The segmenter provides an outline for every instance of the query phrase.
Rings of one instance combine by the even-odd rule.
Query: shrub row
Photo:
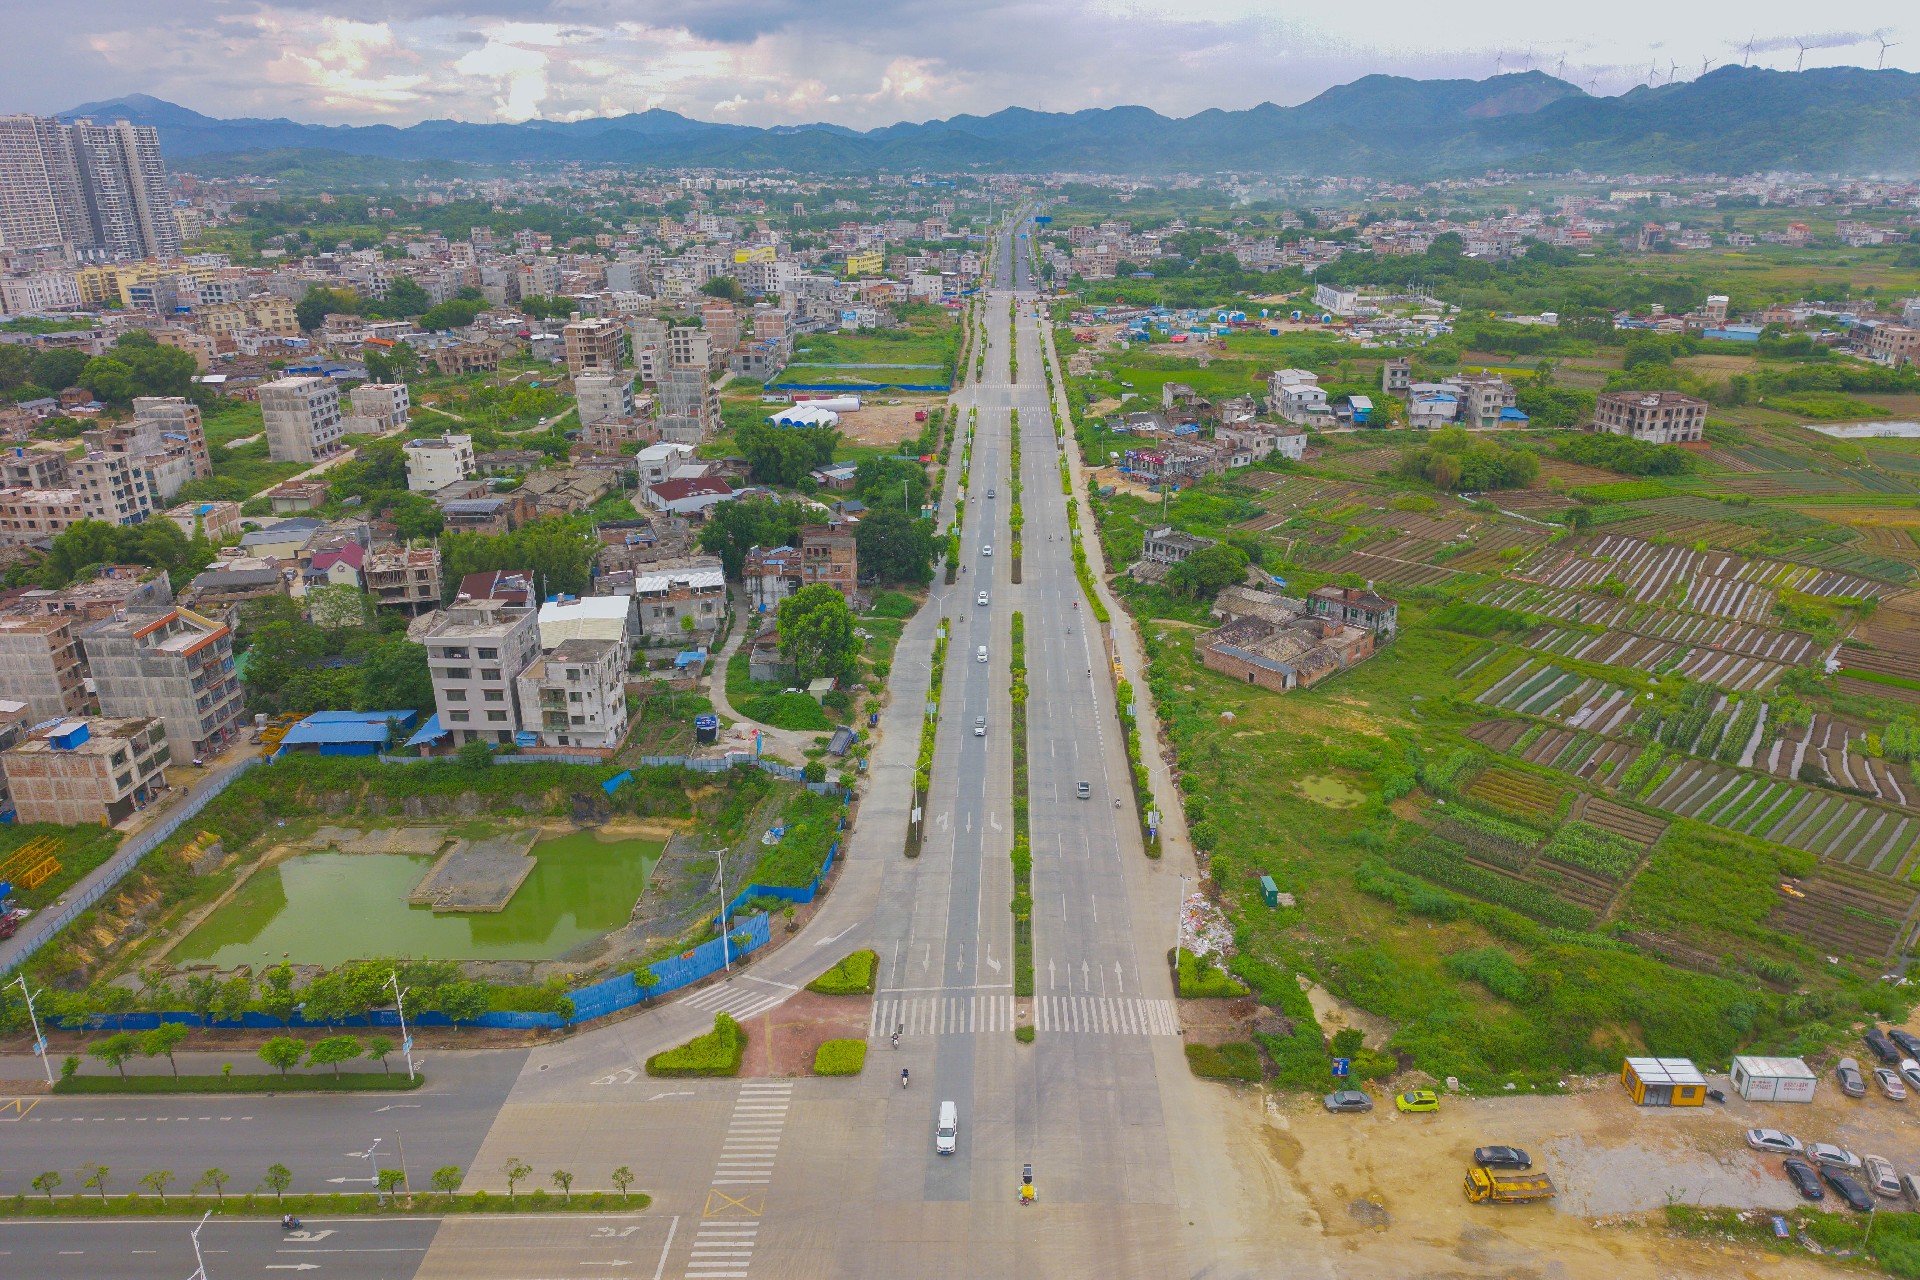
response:
[[[746,1033],[731,1016],[723,1012],[715,1015],[713,1030],[677,1047],[657,1053],[646,1060],[645,1071],[650,1077],[722,1077],[738,1075],[748,1038]]]
[[[859,1039],[833,1039],[823,1042],[817,1049],[813,1069],[815,1075],[830,1076],[850,1076],[860,1074],[863,1069],[868,1047],[866,1041]]]
[[[808,985],[806,990],[829,995],[873,994],[877,969],[877,953],[870,949],[853,952]]]
[[[1014,987],[1016,996],[1031,996],[1036,988],[1032,932],[1032,865],[1029,817],[1029,784],[1027,726],[1028,689],[1024,656],[1024,614],[1016,610],[1011,618],[1010,671],[1011,679],[1014,835],[1010,853],[1014,890],[1011,904],[1014,945]]]
[[[1557,829],[1543,851],[1546,857],[1590,871],[1612,880],[1623,879],[1640,859],[1640,847],[1621,837],[1581,821],[1571,821]]]

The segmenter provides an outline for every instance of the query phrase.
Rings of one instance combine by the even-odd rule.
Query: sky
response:
[[[1745,61],[1782,70],[1840,64],[1920,70],[1920,21],[1905,4],[1867,0],[1830,11],[1783,0],[1614,0],[1602,6],[1543,5],[1537,0],[1371,0],[1367,3],[1302,5],[1289,0],[705,0],[91,0],[77,6],[0,0],[10,43],[35,55],[10,59],[0,90],[0,111],[51,111],[142,92],[212,115],[279,117],[326,124],[568,120],[662,107],[699,119],[767,126],[825,121],[860,128],[1020,106],[1053,111],[1140,104],[1170,115],[1298,102],[1371,72],[1431,78],[1483,78],[1499,71],[1542,69],[1600,94],[1700,75],[1702,67]]]

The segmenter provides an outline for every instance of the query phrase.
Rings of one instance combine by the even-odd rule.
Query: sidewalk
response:
[[[1088,483],[1072,429],[1061,361],[1054,347],[1051,319],[1042,303],[1041,336],[1051,367],[1050,393],[1054,405],[1062,409],[1063,442],[1090,567],[1094,570],[1097,597],[1110,613],[1109,632],[1123,672],[1135,688],[1139,730],[1154,804],[1162,815],[1160,834],[1162,857],[1178,874],[1199,875],[1179,794],[1163,755],[1162,731],[1152,699],[1145,687],[1146,667],[1143,648],[1133,617],[1111,592],[1097,522],[1088,500]]]
[[[736,730],[744,730],[744,742],[734,749],[752,751],[752,735],[757,729],[761,738],[761,753],[778,755],[797,765],[806,761],[805,753],[813,747],[815,739],[830,731],[794,731],[763,725],[744,716],[729,701],[726,687],[728,666],[734,656],[755,631],[754,618],[736,599],[734,603],[735,629],[724,646],[709,662],[708,694],[716,713],[735,723]]]

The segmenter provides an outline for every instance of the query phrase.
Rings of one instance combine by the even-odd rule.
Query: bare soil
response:
[[[839,430],[848,443],[860,446],[894,445],[917,438],[926,425],[914,419],[915,412],[931,412],[945,404],[945,398],[937,395],[891,395],[862,393],[862,409],[840,415]],[[900,404],[887,404],[886,400],[899,398]]]
[[[816,1052],[823,1042],[833,1039],[864,1039],[871,1016],[873,996],[828,996],[803,990],[777,1008],[743,1023],[749,1035],[749,1047],[740,1074],[744,1077],[789,1077],[811,1075]]]

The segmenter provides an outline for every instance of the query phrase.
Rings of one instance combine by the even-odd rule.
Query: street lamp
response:
[[[373,1171],[372,1183],[376,1189],[377,1197],[380,1203],[384,1203],[384,1190],[380,1184],[380,1172],[377,1157],[377,1147],[382,1139],[376,1138],[366,1152],[354,1153],[360,1158],[370,1159]]]
[[[200,1234],[211,1215],[212,1211],[210,1208],[189,1235],[197,1263],[196,1271],[188,1280],[208,1280],[200,1242]]]
[[[27,978],[23,972],[12,985],[20,985],[27,1007],[34,1034],[34,1051],[42,1060],[44,1069],[49,1086],[53,1085],[53,1076],[47,1054],[47,1043],[39,1028],[33,1002],[34,994],[28,987]]]
[[[1179,893],[1176,906],[1174,962],[1174,978],[1176,998],[1179,994],[1178,987],[1179,978],[1178,963],[1180,956],[1182,937],[1182,915],[1184,908],[1185,886],[1189,878],[1184,875],[1179,875]]]
[[[726,885],[724,873],[724,862],[725,848],[714,850],[718,863],[717,882],[720,901],[719,921],[721,926],[721,937],[723,952],[723,965],[729,975],[731,970],[730,943],[728,936],[729,921],[727,910]]]
[[[402,1033],[402,1048],[405,1055],[410,1082],[415,1078],[415,1065],[411,1055],[412,1038],[408,1031],[404,1016],[404,996],[410,988],[401,988],[398,983],[397,971],[391,971],[388,983],[396,991],[396,1005]]]

